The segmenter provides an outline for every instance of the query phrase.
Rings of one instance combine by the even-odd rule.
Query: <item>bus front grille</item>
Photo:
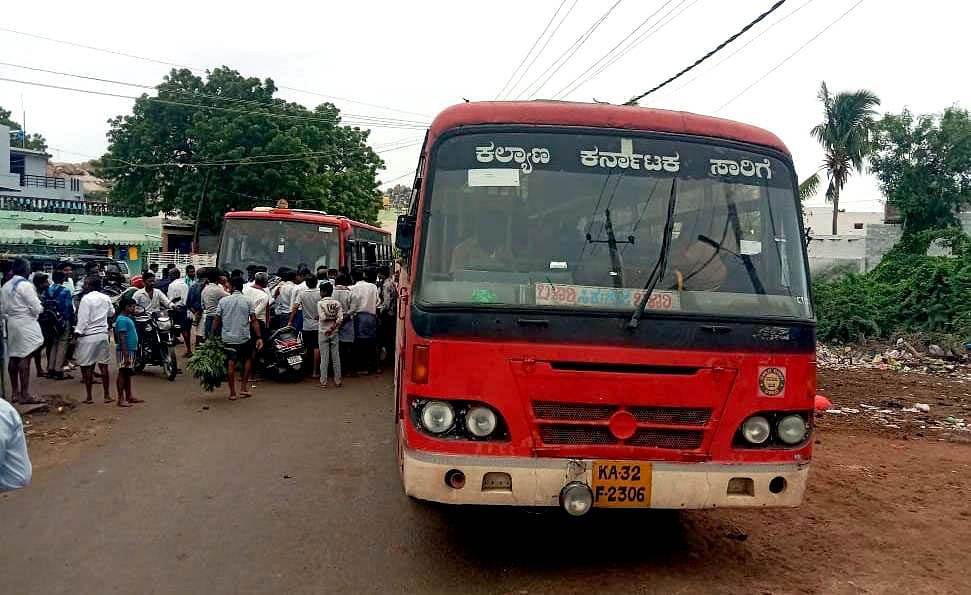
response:
[[[619,408],[611,405],[601,405],[566,403],[543,401],[537,401],[532,404],[535,417],[540,419],[582,421],[594,421],[607,420]]]
[[[629,439],[625,441],[626,445],[669,449],[688,450],[695,450],[701,446],[703,439],[703,432],[694,430],[664,430],[640,429]]]
[[[552,401],[533,401],[532,406],[534,421],[537,425],[540,443],[546,446],[589,445],[628,446],[680,450],[696,450],[701,448],[712,414],[712,408],[695,407],[643,406],[560,402]],[[610,429],[611,417],[622,410],[634,417],[637,427],[633,435],[625,439],[617,438]]]
[[[620,443],[612,435],[607,427],[603,426],[546,425],[541,427],[540,432],[542,440],[546,445],[566,445],[575,444],[598,445],[610,445]]]
[[[617,445],[685,450],[695,450],[701,446],[703,439],[703,432],[699,430],[639,429],[631,438],[622,441],[614,437],[607,426],[543,425],[540,429],[540,436],[544,445]]]
[[[645,423],[680,425],[706,425],[710,418],[712,409],[708,408],[685,408],[663,407],[647,407],[638,406],[629,408],[630,412],[638,422]]]
[[[623,407],[611,405],[572,403],[545,401],[533,401],[534,418],[541,420],[566,421],[606,421],[616,412],[622,409],[628,410],[634,417],[638,423],[702,426],[707,424],[713,411],[709,408],[694,408],[639,406]]]

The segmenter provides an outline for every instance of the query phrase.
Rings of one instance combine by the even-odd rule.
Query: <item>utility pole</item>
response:
[[[199,222],[201,215],[202,208],[206,195],[212,169],[207,169],[202,190],[197,209],[197,211],[194,223],[193,248],[192,247],[194,253],[199,253]]]

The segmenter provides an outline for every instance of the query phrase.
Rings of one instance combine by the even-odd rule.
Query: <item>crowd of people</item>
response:
[[[270,275],[265,271],[222,271],[214,267],[196,268],[189,264],[183,271],[171,264],[160,270],[155,263],[131,280],[131,286],[114,300],[104,292],[99,268],[95,262],[85,271],[82,287],[75,289],[72,266],[66,262],[51,273],[31,272],[28,260],[17,259],[0,263],[0,312],[6,324],[6,348],[12,403],[30,404],[43,402],[31,393],[31,362],[35,362],[36,376],[59,380],[73,379],[71,372],[79,367],[84,387],[84,403],[93,403],[94,385],[100,382],[103,401],[125,407],[143,401],[132,394],[132,380],[139,344],[135,314],[151,315],[166,310],[178,328],[188,356],[208,337],[220,336],[228,354],[229,399],[250,396],[249,381],[254,377],[254,364],[275,330],[289,325],[303,334],[305,372],[326,388],[330,377],[339,388],[345,375],[378,373],[382,361],[393,354],[397,301],[397,279],[388,266],[353,270],[318,267],[315,272],[305,265],[277,270],[279,281],[270,289]],[[113,336],[117,363],[116,396],[112,398],[109,366]]]
[[[86,268],[82,286],[76,289],[72,264],[66,262],[58,266],[52,273],[32,272],[27,259],[14,259],[0,263],[0,314],[5,322],[6,336],[2,344],[7,357],[11,391],[9,399],[12,403],[37,404],[44,402],[31,392],[31,361],[35,367],[37,376],[58,380],[74,379],[70,372],[79,367],[85,388],[85,403],[93,403],[92,390],[96,379],[102,383],[104,402],[111,402],[109,365],[111,356],[109,335],[116,317],[115,305],[110,297],[103,292],[103,276],[97,262],[90,263]],[[130,404],[128,400],[120,399],[118,405],[125,406]],[[133,397],[131,402],[139,402]]]
[[[199,270],[198,279],[185,290],[179,285],[173,289],[180,294],[184,291],[196,346],[213,334],[220,336],[230,356],[228,369],[230,399],[251,396],[246,386],[253,375],[254,361],[273,331],[289,326],[300,332],[305,349],[304,358],[305,370],[325,389],[331,376],[335,385],[340,388],[345,374],[371,374],[379,371],[380,362],[393,353],[397,302],[397,281],[388,266],[353,270],[318,267],[315,272],[302,264],[295,269],[284,268],[277,271],[278,283],[270,290],[270,277],[266,271],[251,271],[251,279],[245,280],[242,270],[227,272],[212,268]],[[236,391],[237,372],[240,376],[240,392]]]
[[[187,355],[208,337],[219,336],[227,349],[230,400],[247,396],[255,358],[274,329],[290,325],[302,333],[307,371],[326,389],[330,376],[339,388],[345,375],[378,373],[381,360],[393,358],[397,302],[397,277],[387,266],[357,270],[298,267],[276,272],[282,280],[270,290],[270,276],[264,271],[253,271],[248,281],[240,270],[229,272],[189,265],[182,271],[171,265],[160,272],[155,264],[132,279],[132,286],[114,300],[105,291],[98,264],[86,267],[81,288],[75,288],[73,268],[66,262],[51,273],[31,272],[27,259],[0,261],[0,312],[7,332],[0,346],[6,353],[11,387],[10,402],[0,400],[0,492],[25,486],[32,473],[21,418],[12,404],[43,403],[31,391],[31,361],[38,376],[58,380],[72,379],[70,372],[80,367],[86,404],[93,403],[93,386],[100,380],[103,401],[125,407],[144,401],[133,395],[132,382],[139,343],[135,314],[168,310],[181,329]],[[110,395],[110,343],[113,335],[117,362],[116,399]],[[242,376],[238,394],[236,388],[237,372]]]

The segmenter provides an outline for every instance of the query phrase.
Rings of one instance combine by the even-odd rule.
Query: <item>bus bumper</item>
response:
[[[402,474],[405,494],[419,499],[451,504],[480,504],[526,506],[559,506],[560,491],[568,482],[580,481],[592,486],[592,461],[581,459],[504,457],[472,457],[426,453],[406,449],[403,453]],[[802,504],[810,463],[760,464],[680,463],[652,462],[651,467],[651,498],[646,508],[693,509],[732,507],[795,507]],[[465,486],[457,490],[446,484],[445,474],[454,468],[465,473]]]

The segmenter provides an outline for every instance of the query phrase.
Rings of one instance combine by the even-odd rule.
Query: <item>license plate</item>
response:
[[[649,507],[651,502],[652,468],[651,463],[636,461],[622,461],[600,460],[593,462],[592,473],[592,487],[595,507],[633,508],[644,507]]]
[[[291,365],[293,365],[298,364],[302,362],[302,356],[298,355],[294,355],[296,356],[291,356],[287,358],[287,363]]]

